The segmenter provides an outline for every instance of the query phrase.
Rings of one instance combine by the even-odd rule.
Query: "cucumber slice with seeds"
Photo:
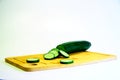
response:
[[[74,62],[72,59],[63,59],[59,61],[61,62],[59,63],[64,64],[70,64]]]
[[[51,53],[48,53],[44,54],[44,59],[49,60],[56,58],[55,57],[55,55]]]
[[[26,59],[26,62],[29,63],[35,63],[39,62],[39,59],[37,58],[30,58]]]
[[[62,50],[59,50],[60,53],[63,57],[68,58],[69,58],[69,54]]]
[[[59,56],[59,50],[60,49],[55,48],[51,49],[48,53],[49,55],[49,53],[54,54],[55,58]]]

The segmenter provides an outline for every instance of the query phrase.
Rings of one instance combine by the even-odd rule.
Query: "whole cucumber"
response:
[[[72,53],[76,52],[85,51],[91,47],[91,42],[83,40],[81,41],[73,41],[67,42],[57,45],[57,47],[56,48],[64,51],[68,53]]]

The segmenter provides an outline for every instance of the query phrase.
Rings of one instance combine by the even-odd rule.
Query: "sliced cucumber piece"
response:
[[[55,58],[59,56],[59,50],[60,49],[55,48],[51,49],[48,53],[49,55],[49,53],[54,54]]]
[[[44,57],[44,59],[49,60],[56,58],[55,57],[55,55],[51,53],[47,53],[43,55]]]
[[[29,58],[25,60],[28,62],[26,63],[35,63],[39,62],[39,59],[37,58]]]
[[[59,50],[59,52],[63,57],[68,58],[69,58],[69,54],[62,50]]]
[[[59,61],[61,62],[59,63],[64,64],[70,64],[74,62],[72,59],[63,59]]]

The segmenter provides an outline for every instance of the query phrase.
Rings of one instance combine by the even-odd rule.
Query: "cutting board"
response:
[[[53,69],[67,67],[67,68],[72,66],[76,66],[86,64],[97,62],[107,60],[115,59],[116,57],[115,55],[100,53],[96,52],[84,51],[86,52],[81,52],[71,53],[69,58],[60,57],[50,60],[46,60],[43,58],[43,54],[37,54],[29,55],[21,56],[9,57],[5,58],[5,60],[6,62],[11,64],[12,65],[17,67],[25,71],[31,71],[44,70]],[[61,64],[60,61],[62,59],[73,59],[74,61],[74,63],[70,64]],[[27,63],[26,60],[27,59],[29,58],[38,58],[41,60],[37,63]]]

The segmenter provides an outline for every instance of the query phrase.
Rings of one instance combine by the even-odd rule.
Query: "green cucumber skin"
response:
[[[76,52],[85,51],[91,47],[91,43],[88,41],[82,40],[84,41],[74,41],[66,42],[61,44],[56,47],[57,49],[62,50],[68,53],[72,53]]]

